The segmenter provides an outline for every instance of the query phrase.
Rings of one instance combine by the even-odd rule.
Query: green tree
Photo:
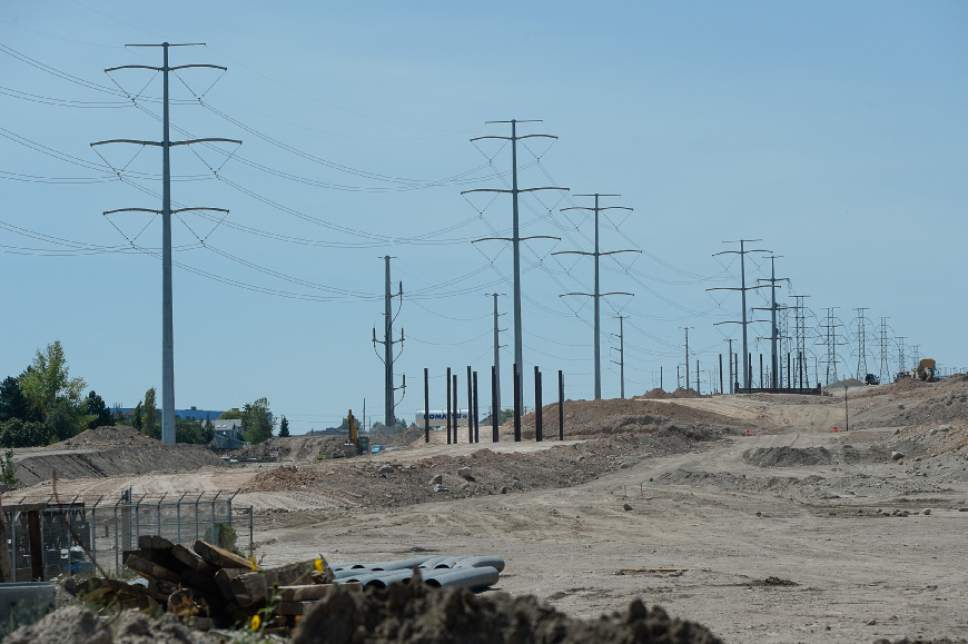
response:
[[[204,444],[208,444],[212,439],[214,435],[214,429],[210,422],[204,423],[196,419],[186,418],[176,418],[176,443]]]
[[[80,401],[85,382],[80,378],[71,378],[64,351],[60,341],[55,341],[47,346],[46,351],[37,351],[33,362],[20,378],[20,385],[24,395],[30,403],[45,419],[59,401],[65,401],[77,405]]]
[[[143,408],[144,419],[143,420],[143,431],[150,436],[160,439],[161,432],[158,422],[158,411],[156,405],[156,392],[154,387],[147,389],[145,394]]]
[[[42,446],[49,444],[52,437],[51,431],[45,423],[36,421],[26,421],[15,417],[0,424],[0,446],[11,448]]]
[[[90,390],[86,402],[86,411],[87,415],[93,417],[88,423],[88,428],[92,429],[97,427],[115,425],[115,420],[113,414],[104,401],[94,390]]]
[[[241,419],[242,417],[242,412],[237,408],[231,408],[222,413],[219,418],[224,420]]]
[[[13,451],[8,448],[5,452],[3,457],[0,461],[0,483],[10,486],[16,486],[18,482],[16,475],[13,457]]]
[[[19,379],[12,377],[7,377],[0,384],[0,423],[15,418],[25,420],[40,420],[39,415],[31,409],[29,402],[23,394]]]
[[[244,406],[241,415],[241,426],[244,438],[247,442],[255,444],[263,442],[272,436],[272,418],[266,398],[260,398]]]
[[[134,428],[140,432],[143,428],[144,425],[143,420],[143,403],[139,401],[133,411],[131,421]]]
[[[279,437],[290,437],[289,427],[288,419],[284,416],[282,416],[280,422]]]

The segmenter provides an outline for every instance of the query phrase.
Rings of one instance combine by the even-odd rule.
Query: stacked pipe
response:
[[[467,588],[475,592],[483,590],[497,583],[500,573],[505,569],[505,562],[501,557],[484,555],[458,556],[446,555],[367,563],[355,562],[337,564],[332,567],[337,584],[355,583],[367,588],[373,587],[384,588],[393,583],[409,583],[414,575],[415,571],[419,571],[422,582],[431,587],[458,587]]]

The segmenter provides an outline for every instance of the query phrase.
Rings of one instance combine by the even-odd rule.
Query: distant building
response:
[[[447,410],[429,410],[428,418],[431,429],[438,429],[446,427],[447,421]],[[424,410],[416,411],[414,424],[418,427],[424,428]],[[468,409],[457,410],[456,418],[459,423],[466,423],[468,416]]]
[[[214,435],[211,444],[212,449],[219,450],[225,450],[238,449],[242,447],[244,443],[240,419],[220,419],[213,422],[214,430]]]

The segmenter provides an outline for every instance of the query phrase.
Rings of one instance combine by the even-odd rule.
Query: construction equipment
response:
[[[912,377],[925,382],[936,381],[936,361],[932,358],[922,358],[919,362],[916,370],[912,373]]]
[[[876,374],[867,373],[865,379],[865,385],[880,385],[880,379]]]
[[[369,443],[369,436],[361,436],[359,430],[359,423],[350,409],[347,416],[347,425],[349,440],[344,447],[344,451],[345,455],[351,455],[351,450],[355,450],[356,454],[364,454],[369,453],[370,448]],[[346,452],[348,447],[350,452]]]

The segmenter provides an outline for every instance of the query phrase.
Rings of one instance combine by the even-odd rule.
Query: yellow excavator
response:
[[[349,443],[356,447],[357,454],[364,454],[369,452],[369,436],[360,436],[359,427],[359,423],[349,408],[347,418],[347,425],[349,437]]]

